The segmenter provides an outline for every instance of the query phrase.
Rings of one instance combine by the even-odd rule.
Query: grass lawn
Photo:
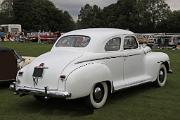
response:
[[[39,56],[39,55],[44,53],[50,51],[50,50],[53,45],[51,44],[45,44],[29,43],[20,43],[14,42],[12,45],[12,42],[4,42],[2,43],[1,41],[0,45],[1,44],[5,47],[11,48],[16,50],[20,55],[27,56],[35,56],[33,57]]]
[[[8,90],[8,85],[0,84],[0,120],[61,120],[76,120],[80,119],[85,120],[142,120],[180,120],[180,59],[180,50],[161,50],[166,53],[170,56],[172,68],[174,72],[173,74],[168,74],[168,80],[166,86],[162,88],[156,88],[149,84],[139,86],[117,92],[109,97],[106,105],[102,108],[94,111],[93,115],[89,111],[84,105],[82,100],[65,101],[63,100],[53,100],[48,103],[40,103],[35,100],[32,96],[26,96],[22,98],[15,96],[12,92]],[[20,54],[28,56],[37,56],[47,51],[49,51],[52,45],[43,44],[41,45],[33,43],[3,43],[4,46],[12,48],[19,52]]]

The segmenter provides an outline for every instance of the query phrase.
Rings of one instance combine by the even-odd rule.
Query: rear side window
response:
[[[125,36],[124,43],[124,47],[125,51],[127,49],[137,49],[138,48],[138,44],[135,37],[133,36],[127,36],[126,38]]]
[[[58,47],[85,47],[89,44],[90,40],[90,37],[78,35],[74,36],[67,36],[63,37],[57,42],[55,46]]]
[[[105,46],[105,51],[116,51],[120,50],[121,40],[121,38],[117,37],[118,38],[114,38],[108,41]]]

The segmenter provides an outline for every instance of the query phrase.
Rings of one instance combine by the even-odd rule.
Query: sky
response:
[[[166,1],[170,6],[172,10],[180,10],[180,0],[166,0]]]
[[[65,10],[69,12],[75,21],[76,20],[77,20],[79,12],[82,6],[83,7],[86,3],[87,5],[87,3],[91,5],[95,5],[95,4],[101,7],[102,8],[109,5],[113,3],[115,3],[118,1],[116,0],[49,0],[55,3],[56,7],[62,10]]]

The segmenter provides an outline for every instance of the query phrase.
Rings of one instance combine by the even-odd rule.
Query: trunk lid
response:
[[[32,63],[28,65],[25,71],[24,76],[23,85],[28,87],[40,89],[44,89],[44,87],[48,87],[49,90],[65,90],[65,81],[60,80],[60,76],[61,74],[68,65],[69,65],[75,60],[81,57],[83,55],[80,53],[75,52],[59,51],[53,51],[55,52],[50,52],[40,56],[41,57],[36,58]],[[34,68],[39,66],[43,63],[44,65],[42,77],[43,78],[34,78],[33,76]]]

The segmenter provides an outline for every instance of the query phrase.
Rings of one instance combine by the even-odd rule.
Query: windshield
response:
[[[78,35],[74,36],[67,36],[63,37],[56,43],[56,47],[85,47],[89,44],[90,40],[90,37]]]

